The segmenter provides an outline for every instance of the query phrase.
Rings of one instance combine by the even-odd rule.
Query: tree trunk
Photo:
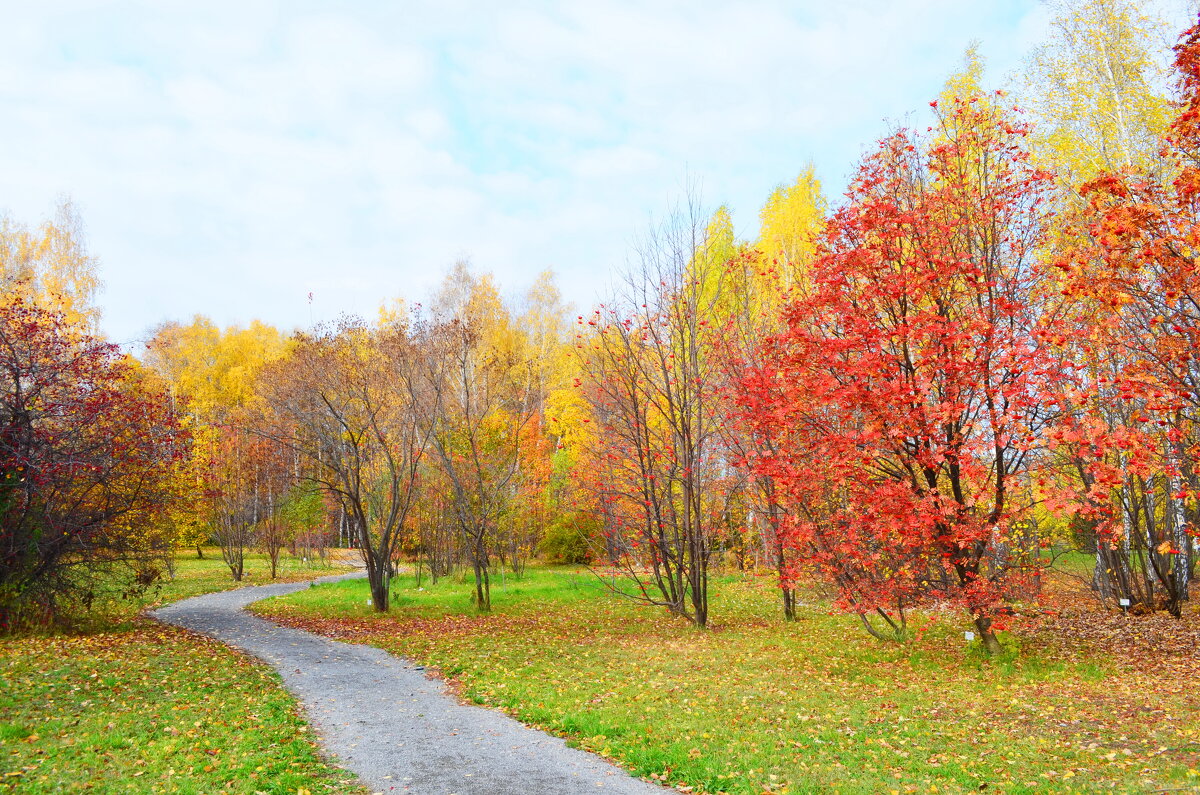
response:
[[[371,584],[371,591],[373,608],[378,612],[387,612],[389,608],[389,589],[386,582],[377,582]]]
[[[981,616],[973,620],[984,647],[988,653],[994,655],[1002,652],[1003,648],[996,637],[992,629],[992,619],[985,616]]]
[[[490,585],[486,565],[476,557],[474,564],[475,583],[476,585],[474,597],[475,604],[477,609],[482,612],[489,612],[491,608],[490,601]]]
[[[794,590],[786,586],[781,586],[781,589],[784,611],[785,622],[794,622],[796,619],[796,599]]]
[[[389,601],[390,581],[388,577],[389,561],[383,556],[376,553],[365,530],[360,527],[359,532],[360,551],[366,567],[367,576],[371,593],[373,608],[378,612],[386,612],[389,608]]]

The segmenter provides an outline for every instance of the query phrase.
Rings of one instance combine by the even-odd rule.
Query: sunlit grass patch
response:
[[[204,559],[198,559],[194,552],[182,551],[175,556],[173,573],[163,570],[162,576],[143,592],[135,595],[126,595],[119,586],[104,590],[87,611],[79,610],[66,617],[66,624],[75,632],[106,632],[122,626],[131,626],[142,611],[194,596],[251,585],[308,580],[318,577],[352,571],[353,567],[333,561],[325,562],[318,559],[306,560],[289,556],[281,556],[277,579],[271,580],[268,560],[264,554],[248,552],[245,559],[245,574],[241,582],[234,581],[217,548],[206,548]],[[58,632],[61,628],[49,628],[50,632]]]
[[[146,622],[133,630],[66,637],[9,639],[0,648],[0,787],[22,792],[127,791],[294,793],[302,786],[316,793],[354,791],[348,776],[331,769],[320,759],[291,698],[282,689],[278,679],[267,667],[212,641],[180,630]]]
[[[717,582],[712,613],[718,622],[714,631],[700,631],[656,608],[640,607],[612,595],[584,571],[541,568],[493,593],[493,614],[481,617],[471,609],[468,586],[452,578],[418,592],[409,578],[394,583],[396,608],[387,617],[372,613],[363,582],[336,583],[263,603],[257,609],[295,623],[378,645],[435,667],[454,680],[464,698],[505,709],[525,721],[551,729],[648,777],[706,792],[907,791],[1119,791],[1200,784],[1194,770],[1200,757],[1200,696],[1184,680],[1131,669],[1100,653],[1083,656],[1044,652],[1032,634],[1007,635],[1008,652],[992,659],[964,640],[966,621],[956,614],[914,617],[923,630],[907,646],[881,644],[813,596],[795,624],[782,624],[770,583],[724,578]]]
[[[35,793],[50,792],[296,793],[301,786],[315,793],[362,792],[345,772],[329,766],[320,757],[292,698],[269,667],[206,638],[136,617],[142,607],[236,586],[220,559],[197,560],[184,554],[177,562],[176,578],[140,600],[114,599],[84,621],[76,621],[73,634],[46,628],[40,634],[0,639],[0,790]],[[324,565],[293,565],[284,570],[290,577],[306,579],[336,571]],[[252,560],[248,566],[259,582],[267,580],[266,560]]]

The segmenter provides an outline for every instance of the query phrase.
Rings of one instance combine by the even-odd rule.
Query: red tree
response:
[[[1102,175],[1082,188],[1089,203],[1074,216],[1074,242],[1057,261],[1070,294],[1078,301],[1080,325],[1093,346],[1085,352],[1095,376],[1087,386],[1090,399],[1078,400],[1079,425],[1093,428],[1094,442],[1068,441],[1076,460],[1085,497],[1079,501],[1098,524],[1097,587],[1105,597],[1128,599],[1143,610],[1163,607],[1178,617],[1190,585],[1200,479],[1194,463],[1200,447],[1200,368],[1195,352],[1200,340],[1200,263],[1195,253],[1200,245],[1200,25],[1186,31],[1176,51],[1176,68],[1184,108],[1165,136],[1163,155],[1174,164],[1172,180],[1130,170]]]
[[[748,421],[771,439],[775,454],[764,454],[756,465],[786,491],[790,544],[798,545],[838,587],[841,605],[858,614],[873,633],[882,634],[868,619],[872,614],[902,634],[905,608],[927,599],[949,600],[965,606],[989,651],[1000,649],[994,633],[997,605],[1012,593],[1015,577],[1028,567],[1019,521],[1029,504],[1027,474],[1032,443],[1046,419],[1042,399],[1059,371],[1040,332],[1039,279],[1033,253],[1043,234],[1046,177],[1030,166],[1020,142],[1025,131],[987,99],[955,100],[926,141],[902,131],[885,140],[861,166],[842,208],[829,221],[808,293],[785,309],[786,331],[766,342],[762,365],[744,381],[742,398]]]
[[[161,393],[148,386],[116,346],[98,341],[66,323],[63,316],[11,296],[0,301],[0,626],[7,627],[22,617],[43,619],[53,616],[64,597],[89,601],[100,571],[122,566],[145,580],[150,576],[147,561],[170,551],[171,538],[165,538],[165,514],[174,499],[174,469],[184,453],[186,439]]]

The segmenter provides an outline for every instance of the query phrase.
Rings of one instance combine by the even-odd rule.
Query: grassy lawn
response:
[[[297,793],[302,787],[314,794],[363,791],[343,773],[322,761],[292,698],[269,667],[203,637],[137,617],[143,607],[235,586],[219,557],[196,561],[194,553],[179,555],[175,579],[138,601],[110,601],[74,631],[0,639],[0,791],[45,792]],[[280,579],[306,579],[340,570],[288,561]],[[269,581],[267,561],[257,556],[248,562],[251,584]]]
[[[1053,626],[1030,626],[1003,638],[1010,651],[994,660],[964,641],[965,620],[957,614],[923,617],[924,631],[908,646],[885,645],[867,636],[850,618],[808,606],[794,625],[781,624],[770,584],[727,577],[717,583],[712,614],[722,623],[706,633],[669,618],[660,609],[640,607],[611,596],[589,572],[540,569],[493,591],[494,614],[480,617],[470,608],[468,584],[448,579],[416,591],[412,579],[397,578],[393,614],[376,617],[365,604],[366,586],[361,580],[327,585],[257,604],[255,611],[332,635],[378,645],[440,669],[465,698],[504,709],[522,720],[569,737],[577,744],[617,760],[636,774],[699,792],[775,793],[794,792],[1137,791],[1200,786],[1200,693],[1195,686],[1197,661],[1183,652],[1145,664],[1113,651],[1100,635],[1092,645],[1061,638]],[[1200,624],[1192,607],[1188,626]]]
[[[139,599],[133,601],[113,600],[93,612],[110,623],[135,616],[143,609],[152,608],[201,594],[253,585],[300,581],[352,570],[350,566],[332,558],[324,563],[319,560],[306,561],[288,556],[281,556],[276,579],[271,579],[268,558],[260,553],[246,553],[244,577],[241,582],[234,582],[228,568],[221,559],[219,549],[207,548],[203,559],[198,559],[193,550],[180,551],[176,556],[174,576],[162,580]],[[351,551],[340,550],[336,552],[355,554]]]

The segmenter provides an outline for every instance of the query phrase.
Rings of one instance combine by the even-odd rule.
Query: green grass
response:
[[[270,578],[269,560],[261,553],[246,553],[242,582],[235,582],[217,549],[210,548],[205,550],[205,559],[198,559],[193,552],[182,551],[176,555],[174,576],[166,576],[140,597],[132,600],[112,599],[98,607],[95,613],[110,624],[136,615],[146,608],[152,608],[197,595],[247,586],[303,580],[347,571],[351,568],[334,562],[326,563],[316,560],[306,562],[289,556],[281,556],[275,581]]]
[[[995,659],[963,641],[964,618],[957,614],[921,618],[922,633],[906,647],[878,643],[847,618],[808,606],[794,625],[781,624],[770,584],[725,577],[716,583],[712,615],[721,623],[701,632],[655,608],[640,607],[612,596],[587,572],[539,569],[520,582],[493,589],[493,614],[479,617],[470,607],[468,583],[448,579],[417,592],[410,577],[396,579],[393,614],[377,617],[366,604],[366,584],[349,580],[257,604],[257,611],[343,637],[369,642],[439,668],[469,700],[502,708],[522,720],[570,737],[574,743],[615,759],[639,775],[706,792],[963,792],[1122,791],[1200,785],[1200,701],[1185,676],[1137,671],[1112,658],[1039,648],[1033,633],[1004,636],[1010,651]]]
[[[0,640],[0,789],[28,793],[74,792],[271,793],[338,793],[363,791],[343,772],[322,761],[293,700],[270,668],[207,638],[136,617],[142,607],[236,586],[218,555],[202,561],[181,553],[175,579],[140,600],[113,600],[73,632],[52,632]],[[338,570],[322,566],[304,566],[295,560],[284,570],[287,578],[310,578]],[[247,562],[252,584],[268,581],[267,561],[258,556]]]
[[[1053,555],[1051,567],[1055,572],[1074,577],[1083,582],[1090,582],[1095,563],[1095,553],[1086,553],[1073,550],[1059,552]]]

